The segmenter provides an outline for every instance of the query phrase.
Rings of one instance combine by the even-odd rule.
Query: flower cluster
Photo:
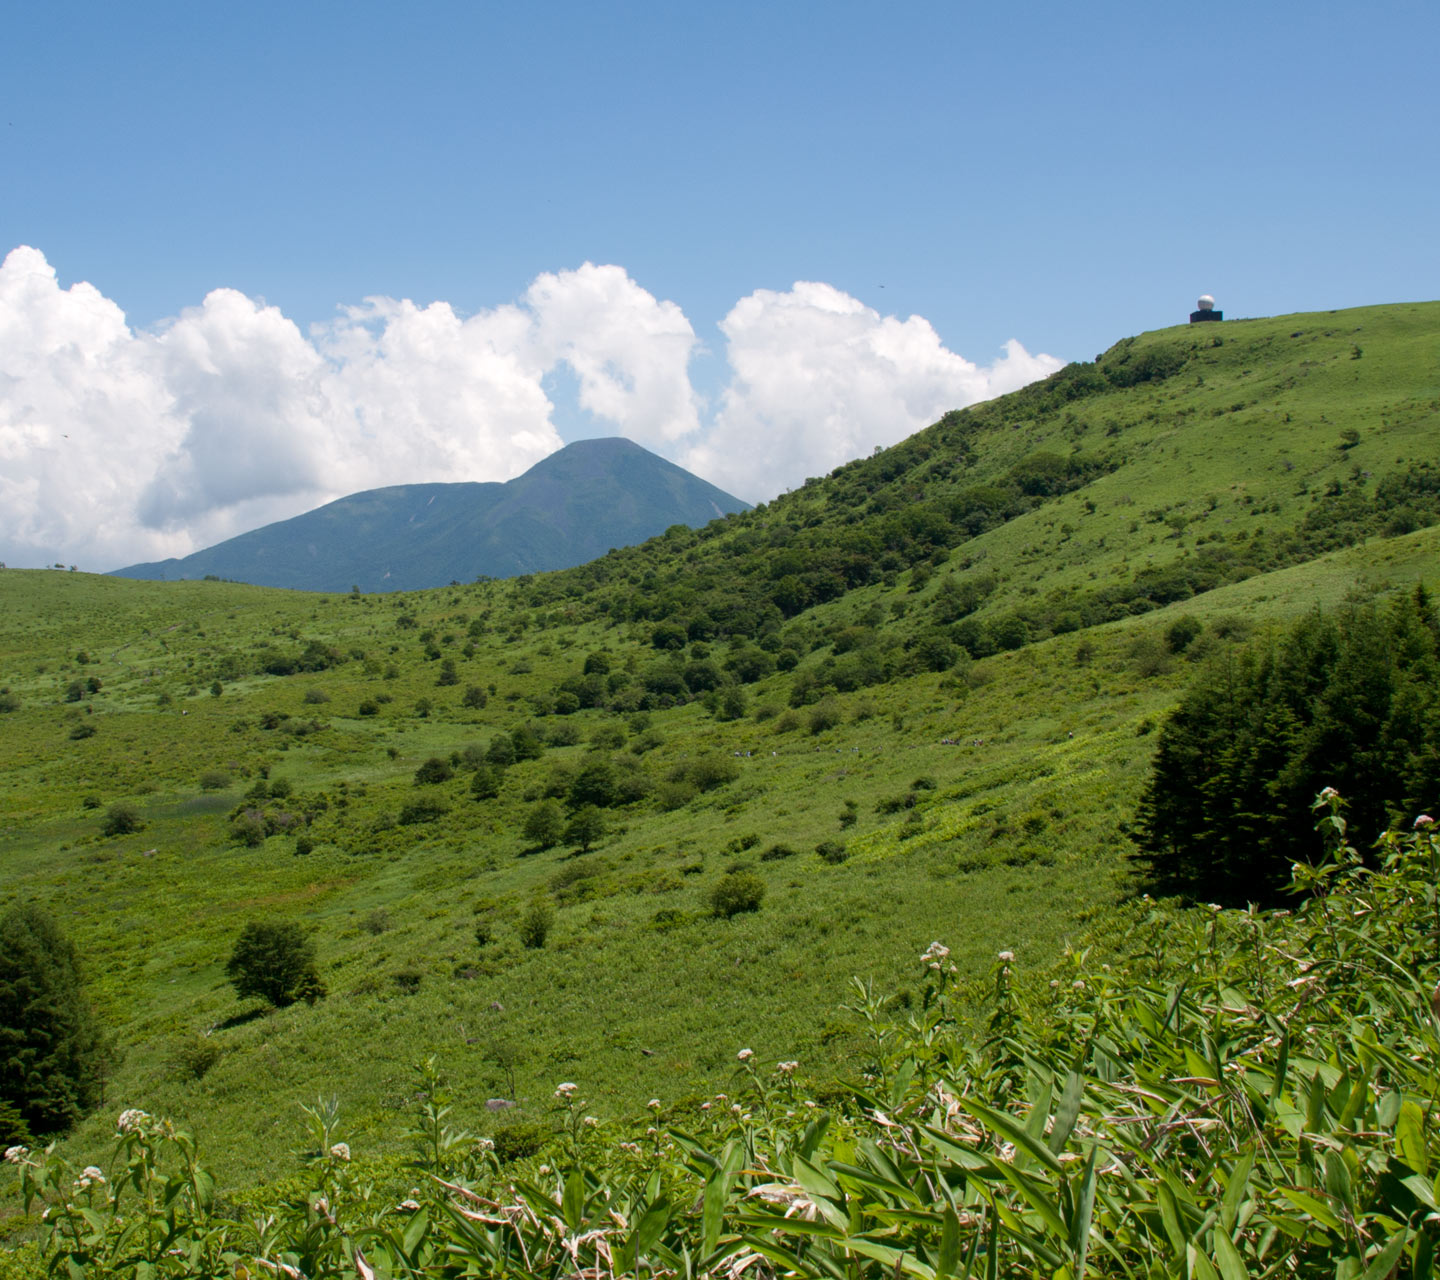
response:
[[[107,1181],[102,1170],[92,1165],[84,1168],[79,1178],[75,1180],[74,1185],[76,1191],[83,1191],[93,1186],[104,1185]]]
[[[149,1114],[140,1109],[128,1109],[121,1112],[117,1120],[117,1132],[121,1135],[125,1135],[142,1130],[145,1124],[150,1118]]]
[[[570,1101],[577,1088],[577,1084],[570,1082],[563,1082],[555,1090],[554,1097],[562,1102],[566,1102]]]
[[[22,1163],[29,1153],[29,1149],[23,1145],[17,1144],[7,1148],[4,1154],[4,1161],[9,1163],[16,1164]]]

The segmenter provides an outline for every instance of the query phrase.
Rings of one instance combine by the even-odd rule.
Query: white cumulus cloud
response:
[[[789,292],[759,290],[738,302],[721,324],[732,377],[711,430],[684,453],[682,464],[724,488],[766,497],[879,447],[894,444],[947,412],[1017,388],[1061,368],[1061,362],[1047,355],[1031,355],[1013,339],[996,362],[983,368],[946,349],[931,325],[922,317],[886,317],[827,283],[797,282]]]
[[[721,324],[731,377],[714,416],[707,416],[688,374],[698,337],[680,307],[650,294],[616,265],[592,265],[539,276],[518,301],[464,317],[447,304],[371,297],[306,334],[276,308],[223,288],[153,330],[133,330],[119,307],[87,282],[63,288],[41,251],[21,246],[0,263],[0,559],[17,566],[64,561],[95,570],[179,555],[369,487],[428,481],[511,479],[562,445],[544,379],[563,365],[575,374],[579,404],[604,426],[657,450],[744,498],[758,500],[913,432],[946,411],[1017,387],[1060,366],[1011,342],[993,364],[982,368],[945,349],[927,320],[885,317],[827,284],[798,283],[788,292],[759,291],[739,301]]]

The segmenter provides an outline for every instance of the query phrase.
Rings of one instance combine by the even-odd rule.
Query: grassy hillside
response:
[[[92,995],[120,1048],[104,1112],[68,1140],[78,1154],[104,1143],[118,1106],[142,1106],[198,1129],[224,1184],[237,1185],[287,1168],[299,1103],[338,1093],[353,1140],[393,1151],[414,1097],[412,1063],[439,1054],[468,1126],[491,1131],[546,1112],[558,1081],[580,1081],[595,1110],[612,1115],[725,1087],[740,1046],[800,1061],[819,1080],[855,1060],[863,1029],[834,1003],[849,974],[914,996],[914,956],[943,936],[964,976],[983,973],[1001,948],[1038,969],[1108,916],[1134,888],[1125,834],[1159,723],[1198,660],[1310,608],[1433,579],[1440,545],[1440,382],[1434,362],[1440,303],[1246,321],[1142,335],[1027,390],[965,412],[760,508],[554,574],[402,595],[302,595],[215,582],[151,583],[50,572],[0,572],[0,727],[0,904],[37,899],[52,911],[85,957]],[[329,998],[268,1013],[237,1001],[222,969],[241,925],[258,917],[300,921],[314,934]],[[526,839],[525,819],[548,800],[564,813],[599,799],[608,831],[587,854]],[[717,919],[707,895],[736,866],[764,880],[760,910]],[[545,946],[525,947],[519,927],[538,898],[555,913]],[[146,826],[130,836],[100,834],[112,805],[134,805]],[[492,775],[480,768],[503,736],[526,757]],[[417,784],[415,771],[430,757],[456,761],[451,780]],[[274,831],[254,846],[243,841],[244,811]],[[490,1113],[484,1098],[522,1103]]]

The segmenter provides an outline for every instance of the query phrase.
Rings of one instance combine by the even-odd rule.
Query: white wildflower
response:
[[[599,1122],[596,1116],[585,1116],[583,1120],[584,1125],[588,1127],[597,1127]]]
[[[476,1140],[475,1146],[476,1150],[483,1152],[493,1151],[496,1148],[493,1139],[482,1137]]]
[[[397,1207],[400,1211],[414,1212],[420,1209],[420,1203],[416,1200],[407,1198],[399,1203]]]
[[[798,1060],[791,1060],[777,1063],[776,1068],[777,1073],[789,1075],[798,1069],[799,1064]]]
[[[331,1158],[339,1161],[348,1162],[351,1158],[351,1152],[347,1143],[343,1142],[337,1142],[331,1146],[329,1153]]]
[[[997,958],[1000,962],[1008,964],[1014,962],[1014,953],[1008,950],[1004,950],[997,953]]]
[[[138,1109],[128,1109],[121,1112],[117,1120],[117,1131],[123,1135],[138,1131],[149,1118],[148,1113]]]
[[[1339,792],[1331,786],[1327,786],[1320,791],[1319,796],[1319,800],[1326,802],[1339,797]]]
[[[931,943],[924,953],[920,957],[921,962],[928,964],[945,960],[950,954],[950,949],[938,941]]]
[[[106,1181],[103,1171],[98,1167],[92,1165],[83,1169],[82,1176],[96,1183],[102,1183]]]
[[[754,1056],[752,1050],[748,1048],[744,1048],[738,1052],[737,1057],[739,1061],[743,1062],[747,1061]]]
[[[577,1085],[571,1082],[563,1082],[556,1089],[554,1095],[557,1099],[568,1102],[577,1089]]]
[[[658,1098],[652,1098],[647,1104],[648,1108],[658,1111],[661,1107],[662,1104]]]
[[[17,1144],[7,1148],[4,1154],[4,1160],[9,1163],[16,1164],[20,1164],[29,1153],[29,1149],[23,1145]]]
[[[1415,830],[1423,830],[1435,825],[1436,819],[1430,815],[1421,813],[1415,820],[1414,825]]]

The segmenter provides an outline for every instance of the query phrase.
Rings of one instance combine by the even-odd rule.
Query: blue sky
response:
[[[281,492],[203,484],[204,463],[235,468],[206,432],[249,440],[242,400],[253,384],[236,375],[217,400],[175,366],[182,340],[170,326],[215,290],[233,290],[304,338],[372,295],[511,320],[517,305],[549,345],[518,358],[549,400],[524,449],[504,446],[529,421],[519,409],[483,430],[483,449],[388,457],[391,479],[506,478],[565,438],[625,433],[753,500],[915,428],[936,399],[994,392],[1054,366],[1026,358],[1087,359],[1125,335],[1182,321],[1202,290],[1234,317],[1433,297],[1439,293],[1436,55],[1440,10],[1435,4],[747,4],[46,4],[12,10],[0,59],[0,254],[30,245],[54,274],[53,297],[12,262],[9,334],[76,324],[71,286],[84,281],[121,312],[133,346],[124,369],[162,379],[136,401],[181,416],[155,435],[155,459],[130,480],[151,494],[148,508],[98,533],[78,510],[61,523],[0,515],[0,556],[111,559],[183,551],[374,479],[361,464],[327,475],[312,456],[289,460],[305,483]],[[112,422],[85,421],[96,388],[67,387],[52,343],[0,371],[49,381],[0,422],[0,472],[48,483],[24,454],[86,432],[136,445],[144,429],[107,384]],[[876,359],[875,375],[804,417],[806,394],[858,342]],[[386,417],[347,383],[347,417],[410,433],[426,394],[406,370],[408,418]],[[783,436],[795,446],[749,474],[737,461],[755,440]],[[355,335],[332,335],[319,361],[333,372]],[[364,449],[326,414],[327,450]],[[212,315],[205,350],[230,350],[234,334]],[[626,281],[575,276],[588,263],[619,268]],[[692,337],[653,354],[654,327]],[[587,355],[585,335],[611,324],[612,339]],[[119,362],[114,326],[92,340]],[[295,378],[319,377],[296,347]],[[548,276],[560,282],[539,302],[534,286]],[[491,332],[486,351],[516,354]],[[796,281],[831,292],[795,295]]]

